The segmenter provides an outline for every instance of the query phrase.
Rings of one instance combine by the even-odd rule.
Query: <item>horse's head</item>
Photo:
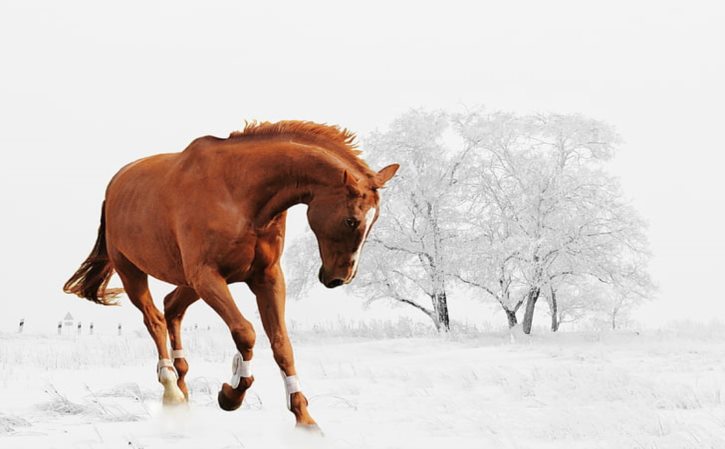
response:
[[[393,177],[399,167],[398,163],[382,168],[372,179],[358,180],[351,174],[345,171],[339,185],[317,196],[308,204],[308,218],[310,226],[317,238],[322,264],[318,275],[320,282],[330,289],[350,282],[355,277],[362,248],[373,224],[379,216],[380,200],[378,189]]]

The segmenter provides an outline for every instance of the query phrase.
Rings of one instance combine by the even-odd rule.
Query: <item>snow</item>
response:
[[[155,355],[150,338],[141,333],[118,336],[67,336],[0,334],[0,448],[74,447],[177,448],[217,447],[222,448],[440,448],[725,448],[725,410],[722,393],[725,383],[725,329],[707,328],[638,333],[544,333],[528,337],[518,334],[512,342],[508,332],[462,335],[380,339],[340,337],[308,332],[295,335],[293,341],[302,386],[310,402],[310,410],[326,434],[323,438],[295,430],[293,416],[285,408],[283,383],[265,340],[260,336],[253,361],[254,384],[240,410],[224,413],[215,402],[220,383],[230,380],[233,349],[228,333],[211,329],[186,332],[191,401],[188,407],[165,409],[160,406],[161,387],[155,379]]]

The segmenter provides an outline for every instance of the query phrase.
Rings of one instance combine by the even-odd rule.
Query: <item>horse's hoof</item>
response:
[[[175,396],[169,397],[165,394],[162,400],[163,407],[171,407],[188,406],[188,403],[186,399],[183,395],[180,398]]]
[[[162,379],[162,384],[164,387],[164,392],[162,398],[162,404],[165,406],[176,406],[186,404],[188,400],[182,391],[177,385],[175,381],[167,381],[166,379]]]
[[[165,406],[175,406],[187,404],[187,399],[181,391],[177,388],[176,390],[168,389],[164,391],[162,398],[162,404]]]
[[[295,428],[311,435],[316,435],[321,437],[325,437],[324,433],[318,424],[315,423],[311,424],[305,424],[297,423]]]
[[[221,389],[218,394],[218,403],[221,408],[226,411],[233,411],[237,409],[241,406],[244,397],[244,393],[240,394],[228,384],[224,383]]]

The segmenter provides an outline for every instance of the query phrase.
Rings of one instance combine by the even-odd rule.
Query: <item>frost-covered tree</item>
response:
[[[310,290],[314,286],[319,283],[318,274],[321,259],[319,253],[317,240],[311,230],[294,239],[285,250],[282,260],[288,295],[295,299],[302,299]]]
[[[530,333],[537,301],[543,296],[549,306],[552,331],[556,331],[562,322],[576,321],[591,313],[606,314],[612,323],[653,291],[645,268],[648,254],[643,222],[623,198],[618,181],[606,172],[606,162],[611,158],[620,137],[606,124],[577,115],[544,114],[524,116],[476,111],[455,115],[414,110],[396,119],[385,132],[375,132],[363,141],[367,160],[379,166],[395,160],[402,164],[398,175],[383,192],[382,211],[364,249],[358,277],[349,287],[350,291],[370,301],[386,299],[413,307],[429,316],[438,329],[449,329],[448,298],[451,281],[458,281],[478,289],[501,305],[510,327],[518,325],[517,313],[523,308],[523,330]],[[290,290],[303,292],[314,278],[316,247],[312,239],[298,241],[294,252],[302,255],[289,266]]]
[[[524,332],[530,333],[537,301],[544,292],[550,305],[553,331],[558,329],[560,314],[557,291],[563,281],[574,282],[582,276],[601,276],[603,267],[617,267],[612,261],[623,256],[614,248],[626,248],[640,254],[646,253],[646,242],[643,238],[642,223],[634,212],[622,199],[617,180],[605,173],[604,163],[609,160],[619,139],[616,133],[606,124],[577,115],[556,115],[517,116],[509,114],[475,112],[457,117],[458,129],[465,141],[477,149],[466,178],[468,195],[481,205],[472,217],[487,243],[477,251],[470,252],[471,259],[464,280],[479,286],[495,297],[507,312],[510,326],[517,319],[509,317],[523,304],[525,308],[523,324]],[[525,296],[517,295],[513,301],[502,301],[492,285],[509,286],[515,282],[525,285]],[[492,259],[499,269],[490,269]]]
[[[515,116],[504,114],[494,114],[485,116],[478,112],[457,115],[454,120],[456,130],[467,146],[474,149],[461,170],[460,202],[468,205],[468,213],[460,221],[468,223],[468,227],[458,224],[460,230],[455,241],[456,249],[453,276],[464,283],[482,290],[499,304],[505,312],[509,327],[515,326],[518,322],[516,314],[525,301],[523,281],[520,268],[524,255],[522,249],[526,244],[526,240],[516,221],[518,212],[524,203],[517,180],[508,174],[497,152],[485,150],[489,148],[510,148],[524,132],[524,122]]]
[[[632,310],[653,295],[656,288],[649,275],[647,267],[649,256],[647,249],[647,242],[645,236],[641,234],[632,239],[620,243],[619,248],[615,248],[615,257],[608,258],[597,270],[597,278],[607,286],[607,294],[597,309],[606,316],[608,322],[612,329],[616,329],[620,320],[626,318]]]
[[[599,312],[606,301],[607,290],[600,281],[593,277],[580,275],[576,276],[571,275],[549,283],[542,291],[542,295],[547,302],[551,328],[554,332],[558,330],[560,325],[564,323],[573,323]]]
[[[361,295],[369,298],[386,297],[414,307],[428,315],[439,330],[448,330],[450,326],[448,307],[448,281],[450,276],[452,245],[458,231],[457,224],[463,208],[458,183],[462,167],[472,151],[473,146],[451,141],[449,116],[445,113],[413,110],[396,119],[385,132],[375,132],[364,141],[370,158],[378,163],[395,159],[401,161],[401,169],[394,183],[383,194],[385,198],[380,218],[366,248],[367,254],[361,267],[362,277],[353,288]]]

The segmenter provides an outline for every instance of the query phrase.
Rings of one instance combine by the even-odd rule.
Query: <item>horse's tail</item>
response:
[[[90,254],[80,267],[64,285],[63,289],[65,293],[74,294],[78,296],[103,305],[115,305],[118,303],[113,299],[124,291],[123,289],[113,288],[108,290],[107,285],[114,271],[109,259],[107,250],[105,232],[105,201],[103,202],[100,225],[96,242]]]

